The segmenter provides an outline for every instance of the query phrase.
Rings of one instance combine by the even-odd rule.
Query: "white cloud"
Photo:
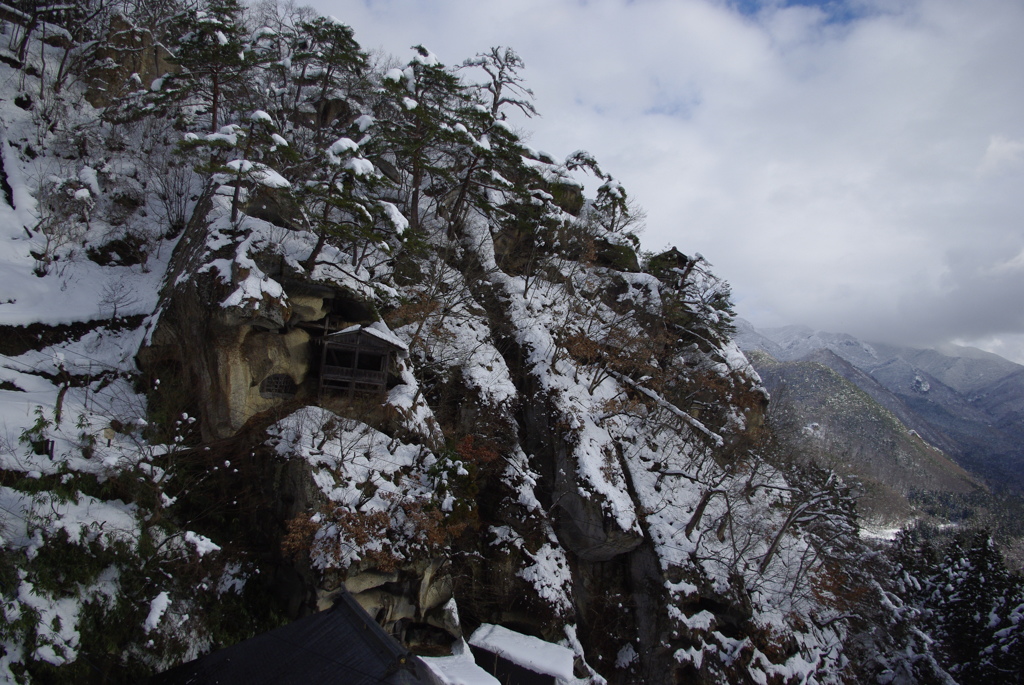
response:
[[[1024,40],[1024,5],[1015,0],[849,0],[849,20],[835,21],[821,8],[767,2],[756,15],[741,15],[723,0],[520,0],[506,3],[477,0],[318,0],[317,7],[351,24],[364,47],[381,46],[405,59],[410,45],[422,42],[450,65],[494,45],[511,45],[521,54],[543,118],[529,122],[534,146],[559,155],[586,148],[649,210],[645,246],[653,250],[671,244],[706,255],[733,285],[741,313],[757,322],[794,322],[907,341],[932,342],[1024,331],[1024,320],[1006,311],[1007,297],[1020,297],[1024,283],[1013,274],[992,271],[1024,250],[1024,195],[1019,190],[1024,152]]]
[[[955,344],[975,347],[993,353],[1020,364],[1024,365],[1024,335],[1010,335],[1008,336],[989,336],[984,338],[969,340],[953,340]]]
[[[998,264],[991,270],[995,273],[1007,271],[1013,271],[1024,270],[1024,250],[1023,250],[1012,258]]]
[[[1002,170],[1020,166],[1024,159],[1024,140],[1014,140],[1001,135],[993,135],[990,139],[979,169],[984,173],[997,173]]]

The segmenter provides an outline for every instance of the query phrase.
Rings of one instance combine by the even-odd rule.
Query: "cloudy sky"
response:
[[[876,340],[926,345],[948,341],[969,342],[1024,363],[1024,39],[1024,2],[1014,0],[313,0],[314,7],[351,25],[364,49],[380,48],[406,61],[412,45],[421,43],[450,65],[497,45],[512,46],[526,62],[525,75],[542,116],[529,122],[531,146],[561,157],[581,148],[590,151],[648,211],[645,249],[677,245],[684,253],[701,252],[732,285],[739,314],[761,326],[799,323]]]

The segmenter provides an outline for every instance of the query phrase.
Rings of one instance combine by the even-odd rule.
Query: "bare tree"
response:
[[[110,320],[114,322],[123,311],[139,303],[140,299],[137,292],[131,285],[120,279],[114,279],[106,283],[103,287],[99,301],[100,310],[110,310]]]

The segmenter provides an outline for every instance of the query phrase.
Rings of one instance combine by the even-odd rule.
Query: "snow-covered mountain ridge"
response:
[[[798,326],[758,330],[745,321],[738,320],[736,341],[746,351],[760,350],[780,361],[796,361],[808,359],[822,350],[828,350],[864,373],[885,391],[870,387],[871,382],[857,382],[859,386],[900,417],[902,421],[952,457],[961,465],[984,478],[994,488],[1024,493],[1024,367],[991,353],[952,345],[934,350],[865,342],[845,334],[826,333]]]
[[[508,121],[508,111],[535,112],[515,51],[497,48],[450,68],[420,46],[406,60],[369,58],[346,25],[295,7],[232,2],[95,2],[0,7],[0,129],[2,133],[0,303],[0,680],[25,683],[135,682],[350,597],[403,646],[424,657],[444,682],[495,682],[469,660],[466,640],[481,627],[556,647],[559,683],[942,681],[954,668],[999,669],[1014,664],[1021,638],[1017,589],[983,598],[991,610],[974,632],[1003,652],[965,660],[931,638],[947,621],[926,622],[923,593],[939,571],[911,567],[859,538],[855,501],[837,473],[787,452],[767,416],[764,386],[733,340],[729,287],[703,259],[675,250],[641,255],[627,191],[585,151],[560,160],[526,146]],[[595,197],[585,197],[581,174],[600,180]]]
[[[827,349],[820,349],[798,361],[780,362],[760,351],[749,351],[751,360],[772,396],[772,410],[775,425],[787,427],[779,432],[789,440],[789,448],[795,452],[807,451],[848,479],[857,481],[861,490],[858,510],[870,528],[897,528],[905,526],[923,515],[918,501],[925,492],[929,497],[982,498],[987,491],[980,481],[955,464],[929,439],[933,434],[908,428],[901,403],[869,377]]]
[[[801,359],[820,349],[829,349],[858,368],[869,371],[897,359],[901,359],[932,375],[959,392],[971,393],[1024,370],[1023,366],[992,353],[975,348],[949,344],[933,349],[903,347],[889,344],[865,342],[847,334],[817,331],[805,326],[792,326],[756,329],[748,322],[738,318],[736,339],[743,349],[761,349],[781,361],[792,361]]]

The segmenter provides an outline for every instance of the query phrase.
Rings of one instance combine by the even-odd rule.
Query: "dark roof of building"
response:
[[[370,618],[348,593],[342,593],[334,607],[171,669],[154,677],[150,685],[377,685],[440,685],[440,681],[423,661],[414,656]]]

